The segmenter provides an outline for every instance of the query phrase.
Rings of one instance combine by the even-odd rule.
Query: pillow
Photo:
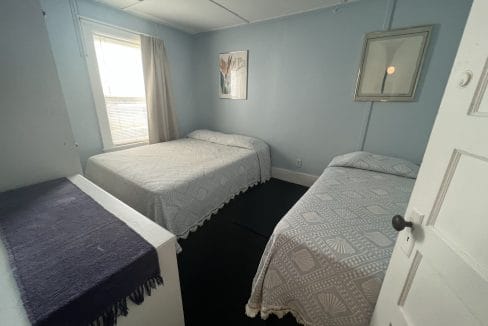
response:
[[[414,179],[417,177],[419,166],[409,161],[403,159],[380,155],[373,154],[368,152],[358,151],[335,157],[327,167],[349,167],[391,174]]]
[[[190,138],[224,145],[248,149],[253,151],[256,153],[259,163],[261,177],[261,181],[264,182],[271,178],[271,165],[270,148],[265,142],[259,139],[242,135],[228,134],[207,130],[197,130],[190,133],[187,137]]]
[[[229,134],[207,130],[201,129],[203,130],[196,130],[191,133],[186,137],[229,146],[244,148],[249,149],[255,149],[257,145],[263,143],[261,140],[254,138],[246,136],[234,134]]]

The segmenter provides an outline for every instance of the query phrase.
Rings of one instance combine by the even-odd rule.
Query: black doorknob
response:
[[[398,231],[402,231],[405,227],[413,227],[413,224],[414,223],[405,221],[403,217],[400,215],[395,215],[392,219],[392,224],[394,229]]]

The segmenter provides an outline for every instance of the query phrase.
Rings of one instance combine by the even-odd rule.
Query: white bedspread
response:
[[[265,249],[252,285],[252,292],[245,311],[251,318],[259,313],[263,319],[270,314],[283,315],[291,312],[300,323],[309,326],[368,326],[394,245],[397,233],[391,226],[392,215],[404,214],[419,166],[403,160],[362,152],[357,152],[335,158],[314,184],[277,225]]]
[[[110,193],[181,238],[185,238],[221,207],[239,193],[260,182],[270,179],[270,157],[268,144],[254,138],[236,135],[230,135],[204,130],[192,132],[187,138],[97,155],[89,159],[86,169],[86,177]]]

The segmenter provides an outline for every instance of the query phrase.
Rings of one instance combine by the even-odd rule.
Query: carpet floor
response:
[[[294,326],[298,325],[293,317],[288,315],[281,319],[272,316],[265,321],[258,318],[249,318],[244,314],[245,305],[249,297],[252,281],[267,241],[277,223],[305,192],[308,188],[275,179],[253,188],[235,198],[188,238],[179,242],[183,249],[182,253],[178,255],[179,270],[186,326],[207,325],[225,325],[238,326],[242,325],[259,326]]]

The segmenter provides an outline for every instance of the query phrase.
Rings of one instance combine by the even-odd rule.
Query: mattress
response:
[[[265,320],[270,313],[280,316],[291,312],[302,325],[346,325],[351,326],[368,325],[373,311],[397,235],[391,224],[392,215],[404,214],[419,166],[403,160],[361,152],[356,152],[335,159],[306,193],[282,219],[277,225],[267,244],[252,284],[252,292],[245,311],[252,318],[259,313]]]
[[[270,157],[268,145],[258,139],[237,135],[226,134],[204,130],[199,130],[191,133],[187,138],[97,155],[88,160],[85,174],[87,178],[130,206],[173,233],[180,238],[185,238],[233,197],[253,186],[270,178]]]
[[[151,296],[146,297],[144,303],[139,306],[128,301],[130,313],[126,316],[119,317],[117,324],[121,326],[138,324],[151,325],[160,325],[161,321],[165,321],[165,325],[183,325],[183,314],[179,282],[175,250],[175,236],[160,227],[155,227],[154,223],[127,206],[80,175],[76,175],[69,178],[69,180],[108,211],[123,221],[156,248],[161,271],[165,278],[165,285],[154,290]],[[0,240],[0,289],[0,325],[14,325],[19,326],[30,325],[15,279],[10,268],[6,249]]]

